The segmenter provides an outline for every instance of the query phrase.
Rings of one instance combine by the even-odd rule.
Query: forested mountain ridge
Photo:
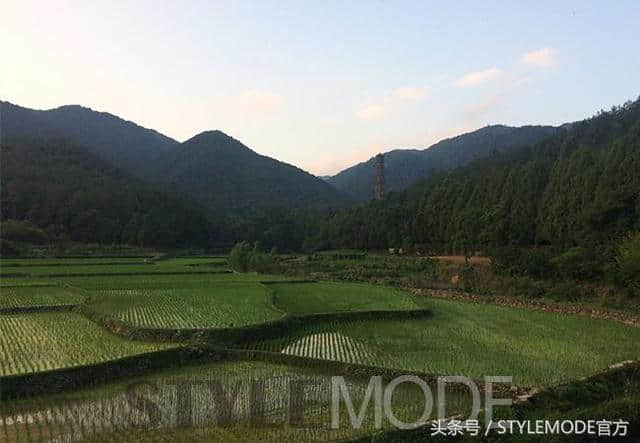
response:
[[[2,169],[0,177],[2,220],[25,220],[46,231],[50,243],[70,240],[84,243],[123,244],[163,247],[183,247],[191,245],[205,247],[216,241],[216,232],[204,215],[190,202],[172,193],[130,178],[94,154],[64,139],[3,139],[0,150]]]
[[[544,246],[560,251],[576,246],[610,245],[627,232],[640,229],[640,106],[636,100],[565,128],[549,128],[555,134],[534,145],[503,150],[497,149],[468,165],[439,172],[401,192],[392,192],[383,200],[344,209],[344,197],[323,180],[287,164],[262,156],[220,131],[206,131],[181,144],[173,145],[148,171],[157,181],[150,184],[133,179],[78,143],[56,138],[44,127],[25,138],[7,138],[3,112],[2,157],[2,219],[27,219],[54,234],[79,241],[174,246],[195,243],[203,245],[259,240],[267,247],[276,246],[284,250],[336,248],[379,249],[406,245],[435,252],[450,250],[486,250],[499,246],[533,247]],[[449,161],[444,153],[457,151],[442,148],[442,165]],[[498,129],[507,136],[509,128]]]
[[[206,131],[173,148],[163,159],[156,174],[159,178],[200,203],[215,215],[231,212],[238,214],[253,214],[263,209],[276,207],[293,208],[318,205],[323,206],[342,205],[347,199],[323,180],[289,164],[258,154],[237,140],[219,131]]]
[[[137,177],[148,178],[155,162],[172,147],[178,144],[178,142],[153,130],[144,128],[134,123],[105,112],[98,112],[88,108],[76,105],[68,105],[49,110],[35,110],[0,101],[0,126],[1,134],[4,139],[29,138],[65,138],[71,142],[84,147],[109,163]]]
[[[392,194],[382,201],[350,209],[334,216],[329,223],[327,238],[330,247],[362,248],[373,249],[406,244],[419,245],[430,251],[442,251],[447,249],[484,250],[499,246],[548,246],[560,251],[576,246],[590,248],[609,245],[629,231],[640,230],[640,101],[636,100],[573,125],[565,135],[556,136],[532,146],[494,155],[453,171],[439,173],[404,192]]]
[[[350,199],[326,182],[296,167],[256,153],[235,139],[219,131],[206,131],[184,142],[180,143],[153,130],[147,129],[113,115],[74,105],[66,106],[44,111],[25,108],[6,102],[0,102],[0,130],[3,139],[64,139],[87,150],[127,174],[152,183],[173,186],[190,199],[201,202],[209,213],[217,218],[231,214],[255,214],[266,208],[298,208],[308,206],[341,206]]]
[[[438,171],[453,169],[467,164],[479,158],[533,144],[564,132],[567,127],[537,126],[512,127],[501,125],[492,125],[461,135],[443,140],[423,150],[413,149],[397,149],[385,153],[385,186],[388,191],[400,191],[419,181],[427,178]],[[338,189],[361,201],[370,200],[373,194],[373,174],[375,158],[349,168],[326,179]]]

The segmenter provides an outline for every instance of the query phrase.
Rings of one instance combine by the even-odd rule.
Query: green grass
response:
[[[447,375],[464,375],[479,379],[487,375],[511,375],[517,385],[550,385],[596,372],[620,361],[640,358],[640,329],[610,321],[592,319],[588,317],[546,313],[528,310],[434,299],[423,299],[421,305],[433,311],[433,317],[424,319],[335,322],[306,328],[288,337],[268,341],[251,343],[247,347],[317,358],[326,358],[375,366]]]
[[[90,309],[101,314],[106,314],[134,326],[145,328],[216,328],[237,327],[271,321],[282,317],[284,313],[276,309],[271,302],[271,294],[265,286],[255,283],[230,282],[196,288],[166,289],[136,289],[97,291],[92,294],[88,305]]]
[[[22,374],[92,364],[142,353],[168,348],[174,345],[135,342],[110,334],[86,318],[72,313],[38,313],[40,314],[0,315],[0,376]]]
[[[68,305],[82,303],[85,298],[79,294],[60,287],[52,286],[17,286],[15,287],[4,287],[0,288],[0,309],[5,308]]]
[[[355,284],[324,282],[318,283],[276,284],[270,286],[274,291],[275,302],[278,307],[292,314],[301,315],[314,313],[360,311],[389,310],[402,310],[419,309],[420,307],[416,302],[416,297],[412,296],[405,291],[367,284]]]

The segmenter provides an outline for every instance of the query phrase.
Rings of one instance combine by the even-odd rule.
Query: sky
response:
[[[640,96],[640,4],[637,0],[597,1],[453,1],[231,1],[58,1],[0,0],[0,99],[31,108],[48,109],[67,104],[78,104],[119,116],[183,141],[205,130],[220,129],[260,153],[290,163],[317,175],[330,174],[394,148],[425,148],[439,140],[491,124],[560,124],[581,119]]]

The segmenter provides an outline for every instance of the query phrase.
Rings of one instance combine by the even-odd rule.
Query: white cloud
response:
[[[555,51],[551,48],[544,48],[529,52],[523,55],[521,59],[521,63],[532,66],[543,68],[551,66],[555,63]]]
[[[388,95],[379,100],[368,105],[356,112],[357,117],[364,120],[370,120],[378,118],[392,110],[404,102],[411,101],[420,101],[428,97],[429,89],[425,87],[404,86],[396,89]]]
[[[382,104],[373,104],[366,107],[360,110],[356,113],[357,117],[364,120],[369,120],[377,118],[383,115],[386,111],[386,107]]]
[[[503,75],[503,71],[497,67],[493,67],[482,71],[477,71],[469,73],[460,78],[455,81],[455,85],[459,87],[464,87],[473,86],[487,82],[498,78]]]
[[[425,87],[415,87],[405,86],[397,89],[393,92],[392,97],[397,99],[404,100],[422,100],[427,97],[429,90]]]
[[[281,107],[284,103],[284,97],[275,93],[269,91],[251,90],[247,90],[238,95],[231,98],[226,102],[227,107],[233,111],[239,113],[270,113]]]

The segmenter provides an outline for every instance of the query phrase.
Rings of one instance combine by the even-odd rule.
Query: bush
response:
[[[526,276],[536,278],[552,278],[555,274],[555,270],[550,262],[551,255],[548,250],[541,248],[530,248],[505,247],[492,249],[489,254],[494,271],[499,274],[503,274],[515,276]]]
[[[275,254],[269,254],[263,251],[259,243],[257,241],[253,247],[247,242],[243,241],[235,245],[231,251],[229,257],[229,263],[232,268],[239,272],[257,271],[258,272],[274,272],[276,269]]]
[[[477,290],[478,282],[477,270],[476,270],[475,266],[469,263],[465,263],[460,269],[458,274],[459,278],[459,283],[462,290],[469,292],[474,292]]]
[[[32,223],[25,220],[5,220],[0,225],[0,237],[6,240],[17,242],[37,244],[43,244],[48,243],[48,237],[46,233]]]
[[[20,250],[17,245],[10,241],[2,239],[0,239],[0,257],[16,256],[20,255]]]
[[[555,287],[551,288],[548,294],[552,299],[557,300],[577,301],[583,299],[588,298],[592,295],[591,291],[587,290],[581,286],[573,283],[565,282],[554,286]]]
[[[627,236],[620,244],[618,248],[616,260],[618,267],[619,276],[621,281],[633,296],[640,294],[640,231]]]
[[[251,254],[253,250],[251,246],[248,242],[242,241],[244,242],[237,243],[232,249],[230,253],[228,261],[232,269],[239,272],[245,272],[249,271],[250,266]]]
[[[597,259],[596,253],[592,250],[581,247],[574,247],[561,254],[551,259],[550,262],[555,268],[560,275],[566,278],[583,279],[592,279],[596,277],[601,276],[603,263]]]
[[[514,278],[511,284],[512,291],[515,293],[514,295],[530,299],[542,298],[547,292],[547,286],[544,282],[525,276]]]

